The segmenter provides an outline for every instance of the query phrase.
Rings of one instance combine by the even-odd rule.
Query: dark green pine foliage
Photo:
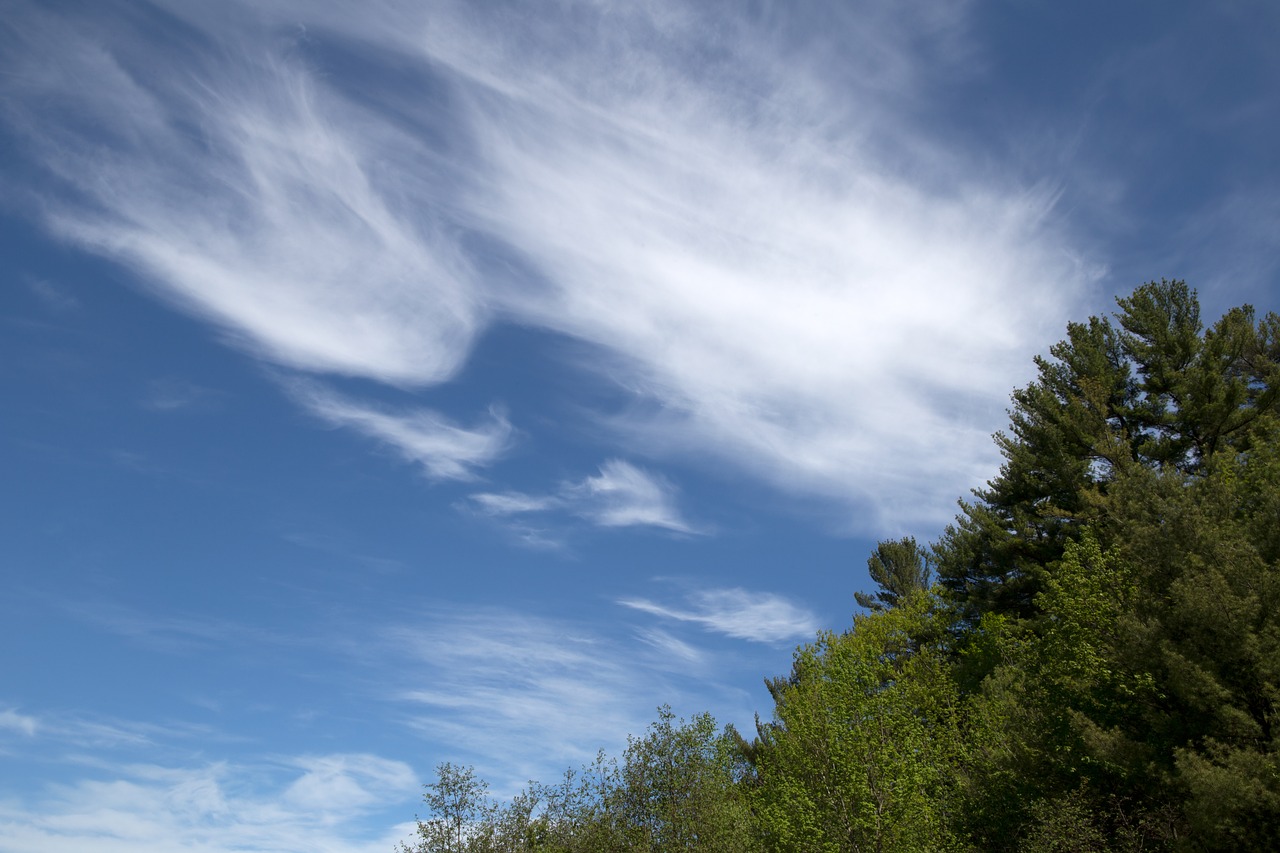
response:
[[[1111,552],[1125,565],[1138,593],[1107,644],[1105,671],[1147,682],[1147,690],[1104,692],[1106,714],[1088,711],[1077,716],[1078,729],[1091,763],[1112,789],[1181,815],[1180,850],[1272,850],[1280,833],[1280,541],[1280,424],[1271,419],[1254,423],[1248,451],[1222,451],[1202,457],[1195,476],[1169,468],[1159,472],[1141,469],[1117,484],[1104,534],[1115,542]]]
[[[886,540],[879,542],[867,561],[869,574],[880,590],[874,596],[855,591],[855,599],[861,607],[874,611],[879,611],[896,606],[913,592],[926,590],[929,586],[930,570],[930,553],[912,537],[905,537],[897,540]]]
[[[1280,319],[1274,313],[1257,322],[1251,306],[1232,309],[1207,332],[1202,326],[1196,294],[1181,281],[1143,284],[1130,297],[1118,299],[1117,325],[1104,318],[1069,324],[1067,339],[1050,348],[1050,358],[1037,357],[1038,379],[1013,393],[1009,429],[994,436],[1005,460],[999,474],[968,503],[934,550],[939,579],[970,620],[990,611],[1028,618],[1037,614],[1036,596],[1044,587],[1045,573],[1062,555],[1067,542],[1078,540],[1082,526],[1103,516],[1109,487],[1121,470],[1134,465],[1196,473],[1207,458],[1223,448],[1247,449],[1258,417],[1277,410],[1280,392]]]
[[[978,849],[1032,851],[1271,851],[1280,835],[1280,419],[1262,417],[1251,426],[1248,450],[1221,449],[1195,463],[1196,471],[1130,465],[1111,482],[1106,516],[1067,544],[1035,601],[1041,617],[1035,622],[988,612],[962,633],[963,652],[955,673],[973,664],[986,677],[957,679],[964,684],[965,757],[956,766],[962,794],[957,830]]]

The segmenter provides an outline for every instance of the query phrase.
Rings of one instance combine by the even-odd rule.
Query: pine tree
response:
[[[1258,322],[1250,306],[1233,309],[1207,331],[1202,326],[1196,294],[1181,281],[1142,284],[1131,296],[1118,299],[1118,327],[1103,317],[1068,325],[1067,339],[1050,348],[1050,358],[1037,357],[1038,379],[1014,393],[1008,431],[994,436],[1005,460],[998,475],[961,506],[961,513],[934,550],[939,580],[972,620],[989,611],[1029,618],[1037,614],[1036,596],[1044,587],[1045,573],[1061,557],[1068,542],[1077,541],[1084,526],[1103,517],[1110,485],[1126,467],[1171,468],[1194,475],[1217,450],[1247,450],[1260,418],[1280,410],[1280,317],[1271,313]]]
[[[885,540],[878,543],[868,560],[868,570],[871,578],[881,590],[873,596],[860,592],[855,592],[855,599],[861,607],[874,611],[879,611],[896,606],[912,592],[928,589],[930,576],[929,553],[912,536],[896,540]]]

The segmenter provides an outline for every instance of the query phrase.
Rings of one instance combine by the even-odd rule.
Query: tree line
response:
[[[1267,851],[1280,846],[1280,317],[1239,306],[1205,328],[1196,295],[1183,281],[1148,283],[1121,299],[1114,315],[1067,325],[1067,337],[1036,362],[1037,379],[1013,392],[1008,429],[994,436],[1004,460],[998,475],[961,505],[957,519],[929,546],[910,538],[880,542],[867,562],[878,592],[854,596],[863,610],[845,632],[825,632],[796,650],[790,674],[765,681],[775,706],[748,737],[703,715],[677,721],[668,709],[616,759],[608,757],[498,804],[469,768],[440,765],[412,853],[516,851],[1027,851]]]

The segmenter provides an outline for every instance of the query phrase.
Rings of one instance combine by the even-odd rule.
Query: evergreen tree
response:
[[[994,437],[1005,459],[998,476],[961,506],[961,513],[936,548],[935,559],[940,582],[973,620],[988,611],[1027,617],[1036,615],[1035,597],[1044,587],[1045,574],[1087,523],[1100,519],[1110,485],[1123,469],[1136,465],[1156,469],[1166,465],[1193,474],[1218,450],[1247,450],[1259,419],[1280,409],[1280,318],[1271,313],[1258,322],[1250,306],[1233,309],[1206,332],[1201,324],[1197,297],[1182,281],[1143,284],[1129,297],[1119,299],[1118,328],[1105,318],[1069,324],[1067,339],[1050,348],[1050,358],[1037,357],[1038,380],[1014,392],[1009,429]]]
[[[978,659],[983,678],[967,699],[969,738],[964,830],[981,848],[1078,849],[1270,850],[1280,833],[1280,541],[1280,425],[1264,417],[1253,425],[1248,451],[1221,450],[1193,461],[1194,473],[1171,464],[1159,469],[1132,465],[1112,481],[1106,516],[1064,547],[1035,602],[1041,617],[1035,624],[990,612],[962,634],[967,655]],[[1102,847],[1079,847],[1085,838],[1106,839]]]
[[[855,599],[860,606],[869,610],[878,611],[897,606],[907,596],[913,592],[928,589],[930,573],[928,552],[911,536],[896,540],[885,540],[878,543],[868,560],[868,573],[880,590],[873,596],[860,592],[855,592]]]

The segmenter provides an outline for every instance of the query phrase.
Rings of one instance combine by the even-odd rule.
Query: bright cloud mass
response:
[[[235,38],[236,52],[193,45],[189,63],[146,45],[168,73],[144,74],[137,33],[90,18],[45,62],[57,20],[30,9],[31,31],[17,34],[14,116],[36,152],[57,152],[41,164],[69,190],[43,198],[43,219],[55,234],[135,268],[158,294],[216,323],[229,340],[284,368],[424,387],[454,378],[488,323],[504,321],[535,325],[598,348],[597,365],[648,409],[619,423],[595,412],[602,425],[662,456],[711,456],[790,492],[840,500],[869,528],[889,513],[943,519],[950,506],[933,495],[960,493],[991,465],[990,428],[1035,351],[1081,303],[1094,275],[1054,217],[1052,188],[1002,177],[980,181],[962,155],[919,135],[910,163],[891,162],[895,137],[916,133],[891,107],[923,84],[913,74],[826,55],[821,65],[766,32],[745,28],[714,58],[698,54],[709,22],[694,10],[673,6],[650,16],[633,10],[583,9],[598,37],[584,40],[524,9],[502,27],[470,5],[390,6],[384,28],[347,20],[334,8],[284,4],[207,19],[179,3],[169,24],[179,42]],[[415,77],[414,93],[394,91],[395,108],[376,109],[382,96],[324,70],[329,51],[346,62],[396,64]],[[905,12],[882,33],[893,61],[904,62],[916,31],[943,45],[965,38],[958,24]],[[359,403],[316,405],[323,417],[379,436],[421,459],[421,430],[397,430],[386,418],[354,417]],[[94,118],[94,131],[39,120],[31,108],[51,101]],[[459,476],[440,447],[422,465],[433,477]],[[888,75],[884,87],[848,88],[867,73]],[[514,260],[499,267],[489,244]]]
[[[1102,11],[1003,10],[981,3],[522,3],[449,0],[154,2],[12,2],[0,27],[0,231],[9,282],[3,296],[9,573],[2,622],[14,656],[0,683],[0,849],[383,851],[408,835],[422,785],[441,761],[476,765],[502,795],[624,744],[665,703],[747,729],[769,701],[762,680],[788,671],[793,646],[846,627],[876,539],[938,536],[963,500],[997,473],[1010,396],[1071,322],[1106,313],[1138,280],[1188,277],[1213,310],[1274,295],[1277,166],[1265,145],[1280,123],[1271,95],[1280,67],[1235,18],[1179,5],[1164,21],[1097,23]],[[1173,65],[1205,32],[1220,34],[1195,70]]]

